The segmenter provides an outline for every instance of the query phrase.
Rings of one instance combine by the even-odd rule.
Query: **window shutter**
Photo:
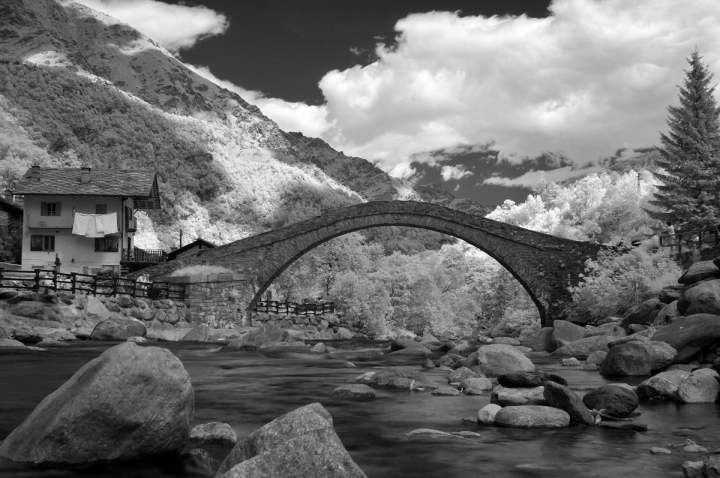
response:
[[[55,215],[57,216],[61,216],[61,203],[59,202],[57,203],[56,204],[56,210]]]
[[[32,235],[31,237],[30,246],[30,250],[33,251],[42,251],[43,249],[43,236],[41,235]]]
[[[41,216],[47,216],[48,214],[48,203],[46,202],[41,202]]]

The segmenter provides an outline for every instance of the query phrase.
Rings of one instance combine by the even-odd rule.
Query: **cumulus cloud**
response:
[[[596,166],[580,169],[574,169],[570,166],[547,171],[535,171],[531,170],[516,178],[509,178],[497,176],[485,179],[482,184],[489,184],[510,187],[520,187],[531,188],[542,181],[547,183],[564,181],[576,177],[599,172],[604,171],[604,168]],[[481,185],[478,182],[477,186]]]
[[[658,144],[659,131],[666,130],[667,105],[677,103],[677,85],[683,83],[685,60],[696,45],[712,70],[720,72],[720,3],[715,0],[632,0],[554,0],[548,18],[461,16],[457,13],[433,12],[410,15],[396,23],[396,44],[379,44],[376,50],[378,60],[372,64],[328,72],[318,84],[326,97],[329,129],[321,136],[332,145],[349,154],[376,160],[382,169],[396,173],[406,172],[411,156],[462,145],[494,142],[502,157],[514,161],[548,152],[560,152],[581,165],[611,155],[620,148],[638,148]]]
[[[462,166],[456,166],[444,165],[441,169],[441,175],[444,181],[455,180],[459,180],[465,177],[471,176],[474,174],[470,171],[468,171]]]
[[[224,33],[228,27],[229,23],[226,16],[204,6],[172,5],[156,0],[77,0],[78,2],[115,18],[131,26],[160,43],[163,47],[172,52],[177,52],[184,48],[190,48],[200,39]]]

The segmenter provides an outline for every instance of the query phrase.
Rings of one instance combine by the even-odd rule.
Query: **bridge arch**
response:
[[[403,226],[427,229],[460,238],[490,255],[512,274],[528,292],[539,311],[542,325],[547,327],[554,319],[563,317],[563,310],[570,298],[569,287],[577,284],[586,259],[597,255],[602,245],[565,239],[502,223],[433,204],[410,201],[380,201],[360,204],[330,211],[324,215],[241,240],[143,271],[155,276],[167,275],[171,270],[194,264],[221,265],[245,274],[248,278],[251,289],[247,295],[245,307],[248,314],[272,282],[296,260],[319,245],[334,238],[354,231],[383,226]]]

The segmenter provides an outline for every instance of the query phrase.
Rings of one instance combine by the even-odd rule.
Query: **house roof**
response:
[[[202,246],[207,249],[216,247],[214,244],[199,237],[198,239],[186,245],[167,254],[168,260],[173,260],[179,255],[186,251],[196,247]]]
[[[10,211],[15,213],[21,216],[23,212],[23,208],[16,204],[7,201],[1,197],[0,198],[0,209],[2,209]]]
[[[89,168],[47,168],[31,167],[15,185],[14,193],[20,195],[51,195],[74,196],[107,196],[130,197],[139,202],[138,209],[160,209],[159,191],[156,172],[147,170],[93,170]],[[81,183],[81,175],[85,169],[90,169],[90,181]],[[32,179],[35,173],[37,178]]]

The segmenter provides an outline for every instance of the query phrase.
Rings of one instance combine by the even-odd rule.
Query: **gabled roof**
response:
[[[168,260],[173,260],[179,255],[186,251],[191,249],[194,247],[203,247],[206,249],[215,248],[216,246],[212,243],[201,238],[199,238],[194,241],[186,245],[167,254]]]
[[[25,174],[20,181],[15,184],[14,193],[20,195],[51,195],[74,196],[104,196],[131,197],[140,203],[138,207],[142,209],[160,209],[159,191],[156,172],[147,170],[90,170],[90,168],[47,168],[31,167]],[[82,173],[86,174],[89,169],[89,181],[81,182]]]

